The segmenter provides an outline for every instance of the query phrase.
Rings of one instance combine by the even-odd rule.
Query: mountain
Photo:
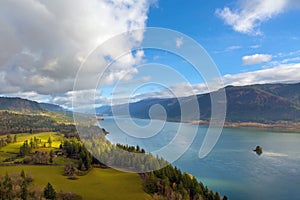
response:
[[[6,110],[22,112],[41,112],[45,110],[40,106],[41,105],[37,102],[28,100],[14,97],[0,97],[0,110]]]
[[[65,112],[66,110],[60,106],[58,105],[46,103],[38,103],[38,102],[20,98],[16,97],[0,97],[0,110],[6,110],[11,111],[24,112],[35,113],[47,111],[58,112]]]
[[[300,104],[300,83],[296,83],[298,84],[271,84],[255,85],[256,87],[265,91],[284,98],[288,99],[293,102],[297,104]]]
[[[239,87],[232,87],[226,89],[227,101],[227,121],[231,121],[235,122],[239,121],[244,122],[246,121],[259,122],[290,121],[300,121],[300,106],[298,102],[288,98],[284,92],[279,92],[281,94],[271,93],[271,89],[276,85],[272,85],[258,85]],[[294,96],[300,95],[300,90],[294,90],[294,91],[289,93],[289,94],[293,93]],[[286,85],[285,85],[287,90],[291,89]],[[277,84],[278,88],[283,86]],[[290,88],[293,88],[292,84]]]
[[[68,110],[66,113],[63,108],[57,105],[50,104],[44,103],[40,103],[33,101],[25,99],[14,97],[0,97],[0,135],[11,133],[34,132],[60,131],[61,132],[75,132],[75,128],[72,124],[73,120],[69,115]]]
[[[295,84],[266,84],[243,86],[229,86],[225,87],[227,99],[227,111],[226,122],[258,122],[265,123],[283,121],[292,121],[296,122],[300,121],[300,83]],[[164,108],[169,121],[181,121],[181,111],[178,99],[174,98],[164,99],[156,98],[154,99],[147,99],[137,102],[128,104],[116,105],[112,107],[108,106],[100,107],[95,111],[99,114],[105,114],[112,115],[112,109],[118,112],[114,112],[114,115],[127,115],[126,111],[129,107],[130,116],[138,118],[149,118],[149,110],[153,105],[158,104]],[[210,93],[197,95],[197,99],[200,111],[200,120],[209,120],[211,116],[211,104]],[[189,106],[193,97],[180,97],[181,106],[190,112],[190,120],[199,119],[199,116],[194,115],[193,108]],[[153,117],[158,119],[163,118],[162,112],[156,112]]]

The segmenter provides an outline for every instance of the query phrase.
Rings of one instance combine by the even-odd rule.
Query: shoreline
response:
[[[224,127],[227,128],[244,128],[253,129],[266,130],[280,132],[287,132],[300,133],[300,122],[282,121],[270,123],[266,123],[254,122],[248,121],[250,122],[225,122]],[[210,125],[210,121],[206,120],[199,120],[183,121],[179,121],[175,119],[169,119],[165,120],[168,122],[179,123],[185,123],[193,125],[199,125],[208,126]],[[144,118],[135,118],[137,119],[148,120],[150,119]],[[163,120],[161,119],[153,119],[156,120]],[[113,116],[108,116],[111,117],[115,117]],[[127,118],[129,117],[125,117],[123,118]]]
[[[225,122],[224,127],[229,128],[249,128],[265,130],[280,131],[287,132],[291,132],[300,133],[300,122],[295,122],[283,121],[279,121],[281,122],[269,123],[249,122]],[[194,125],[209,125],[209,121],[201,120],[193,120],[186,123],[188,123]]]

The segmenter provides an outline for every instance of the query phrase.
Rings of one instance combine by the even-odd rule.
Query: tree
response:
[[[49,162],[52,163],[53,163],[53,159],[54,155],[53,154],[53,150],[50,151],[50,155]]]
[[[40,151],[36,151],[34,155],[31,156],[31,161],[35,164],[48,164],[48,162],[50,159],[49,153],[48,152]]]
[[[4,192],[3,196],[4,198],[2,199],[12,199],[12,192],[13,186],[12,181],[7,172],[4,178],[3,184]]]
[[[220,195],[217,191],[214,197],[214,200],[221,200],[221,199]]]
[[[69,163],[65,165],[64,174],[65,175],[70,177],[68,178],[74,179],[76,176],[76,172],[77,170],[74,164],[73,163]]]
[[[20,148],[19,154],[22,158],[23,157],[27,155],[31,152],[31,149],[29,145],[27,140],[25,140],[23,144]]]
[[[28,194],[27,183],[25,179],[22,181],[21,190],[21,194],[20,195],[22,200],[27,200]]]
[[[151,173],[146,178],[145,184],[145,188],[148,193],[153,194],[157,191],[156,184],[155,176],[154,176],[153,172],[149,172]]]
[[[52,147],[52,140],[51,136],[49,136],[48,141],[47,141],[49,145],[49,147]]]
[[[30,143],[29,141],[30,147],[32,150],[34,147],[33,139],[31,137],[30,139]]]
[[[48,182],[45,188],[44,189],[44,196],[46,199],[55,200],[56,198],[56,192],[52,185]]]
[[[20,175],[25,181],[26,177],[24,170],[23,171],[23,168]]]
[[[0,140],[0,147],[2,147],[6,145],[6,141],[2,138]]]
[[[6,140],[7,143],[11,143],[12,141],[12,136],[9,134],[8,133]]]

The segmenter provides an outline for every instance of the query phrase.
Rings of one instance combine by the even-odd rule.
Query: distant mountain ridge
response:
[[[255,122],[266,123],[282,121],[287,121],[300,122],[300,83],[294,84],[260,84],[245,86],[229,86],[225,87],[227,99],[227,111],[226,122]],[[178,100],[175,98],[163,99],[158,98],[154,99],[147,99],[137,102],[129,104],[129,109],[131,117],[142,118],[149,119],[149,110],[153,105],[158,104],[164,108],[167,114],[167,119],[170,121],[180,121],[180,106]],[[211,106],[210,93],[202,94],[197,95],[200,112],[200,120],[209,120],[211,116]],[[112,106],[104,106],[96,109],[96,113],[101,114],[112,115]],[[128,108],[128,104],[122,104],[124,105],[115,105],[113,109],[118,111],[118,115],[126,115],[126,111]],[[184,97],[180,99],[182,103],[187,105],[190,101],[192,97]],[[199,116],[194,116],[191,112],[191,118],[199,119]],[[160,118],[159,114],[156,118]]]
[[[17,97],[0,97],[0,110],[4,110],[22,112],[28,112],[32,113],[39,112],[47,111],[58,112],[63,112],[66,110],[65,109],[58,105],[46,103],[39,103],[35,101],[24,99]]]
[[[21,112],[40,112],[44,110],[40,105],[38,102],[33,101],[16,97],[0,97],[0,110],[18,111]]]

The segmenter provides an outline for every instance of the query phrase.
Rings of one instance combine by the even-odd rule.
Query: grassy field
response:
[[[63,141],[63,136],[57,133],[53,132],[41,132],[43,133],[28,134],[30,133],[17,134],[17,142],[8,144],[0,149],[0,163],[7,158],[16,157],[19,152],[20,146],[24,144],[22,143],[26,140],[30,141],[30,139],[35,137],[41,139],[42,141],[42,143],[47,142],[49,137],[51,136],[52,140],[52,148],[40,148],[37,150],[44,151],[48,151],[59,148],[59,144],[60,146],[62,139]],[[6,134],[5,136],[1,136],[1,138],[6,138]],[[11,134],[12,138],[14,137],[14,134]]]
[[[136,200],[151,199],[151,196],[144,192],[142,186],[142,181],[138,174],[120,172],[113,169],[101,169],[95,168],[90,171],[87,175],[83,176],[79,176],[77,180],[70,180],[66,178],[68,177],[62,175],[64,168],[59,166],[8,166],[10,167],[0,166],[0,174],[10,173],[15,172],[20,173],[22,169],[33,177],[34,183],[39,186],[45,186],[49,181],[57,191],[62,190],[66,192],[73,192],[81,195],[85,199],[102,200],[132,199]]]
[[[85,199],[103,199],[107,200],[112,199],[151,199],[151,196],[143,191],[142,180],[138,174],[120,172],[113,169],[105,169],[93,168],[86,176],[80,176],[75,180],[71,180],[67,177],[62,175],[64,170],[64,166],[52,166],[22,165],[16,166],[0,166],[0,174],[11,173],[15,172],[20,173],[23,169],[27,175],[28,173],[33,177],[35,185],[44,188],[49,181],[57,191],[63,190],[65,192],[73,192],[80,195]],[[35,137],[42,140],[42,144],[48,141],[48,139],[51,135],[52,141],[52,147],[38,148],[39,151],[48,151],[57,149],[63,140],[63,136],[54,132],[43,132],[45,133],[28,134],[30,133],[17,134],[17,142],[8,144],[0,149],[0,163],[7,158],[16,158],[19,152],[20,147],[23,143],[26,140],[30,141],[30,139]],[[64,164],[70,160],[69,158],[61,157],[56,157],[54,160],[54,164]],[[6,138],[6,136],[0,136],[1,138]],[[18,158],[13,161],[20,159],[21,162],[22,158]],[[15,136],[11,133],[12,138]],[[7,164],[11,162],[4,162]]]

